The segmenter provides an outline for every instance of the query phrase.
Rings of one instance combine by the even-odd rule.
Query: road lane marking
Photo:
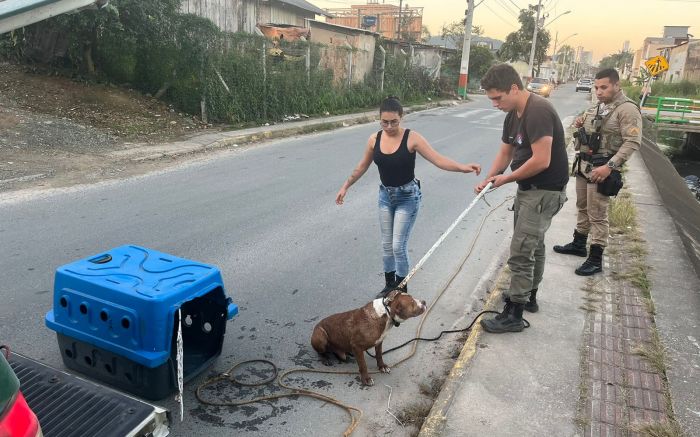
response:
[[[499,110],[493,110],[493,113],[489,114],[486,115],[480,118],[480,120],[488,120],[499,117],[499,116],[504,115],[506,114]]]
[[[488,111],[494,111],[491,109],[476,109],[472,110],[467,110],[469,111],[453,114],[454,117],[463,118],[470,118],[474,115]]]

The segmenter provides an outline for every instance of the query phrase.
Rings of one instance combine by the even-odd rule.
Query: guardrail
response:
[[[696,100],[684,98],[655,96],[648,96],[645,102],[645,107],[656,107],[655,123],[662,123],[687,124],[694,123],[700,123],[700,100]]]

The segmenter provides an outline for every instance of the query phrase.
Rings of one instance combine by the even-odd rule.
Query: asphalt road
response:
[[[240,314],[228,324],[221,357],[212,369],[186,386],[184,421],[172,424],[172,436],[340,435],[350,422],[342,410],[316,400],[301,398],[255,404],[241,408],[201,406],[193,395],[195,386],[206,377],[225,370],[238,361],[260,358],[272,360],[283,370],[298,367],[322,367],[308,341],[315,322],[329,314],[356,308],[370,301],[383,284],[376,205],[378,176],[374,167],[350,190],[342,207],[333,203],[337,190],[359,160],[368,136],[380,127],[373,123],[227,151],[163,172],[113,183],[35,196],[19,201],[0,201],[0,343],[55,367],[63,368],[54,333],[44,326],[44,315],[52,306],[53,271],[60,265],[124,244],[136,244],[220,267],[228,294],[240,307]],[[441,330],[467,325],[473,303],[483,297],[472,292],[502,246],[512,223],[506,199],[515,193],[513,184],[488,195],[489,204],[479,202],[409,283],[410,293],[430,303],[456,272],[457,276],[424,324],[423,336],[434,336]],[[361,387],[357,375],[295,375],[291,383],[322,392],[365,411],[355,435],[410,435],[416,428],[401,425],[385,411],[391,390],[391,412],[412,415],[431,406],[428,388],[449,371],[459,339],[454,335],[438,342],[419,346],[417,355],[388,374],[375,376],[375,387]],[[471,103],[410,114],[402,124],[423,134],[438,151],[460,162],[480,162],[486,172],[497,150],[504,113],[492,109],[485,96],[474,96]],[[409,247],[415,264],[474,197],[472,187],[480,180],[475,175],[443,172],[419,157],[416,172],[422,183],[424,199]],[[551,98],[565,124],[586,106],[591,95],[574,92],[572,84],[556,89]],[[223,387],[210,395],[233,400],[280,391],[273,388],[240,390]],[[411,320],[392,332],[385,341],[385,349],[413,337],[418,321]],[[402,351],[384,356],[389,365],[405,355]],[[175,412],[177,404],[169,399],[159,403]],[[485,215],[500,204],[480,230],[476,233]],[[464,265],[462,260],[475,238],[474,250]],[[356,370],[355,362],[333,368]],[[375,368],[374,360],[368,359],[370,370]],[[262,367],[252,373],[265,373]]]

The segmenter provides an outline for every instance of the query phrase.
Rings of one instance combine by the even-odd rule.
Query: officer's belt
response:
[[[579,153],[579,158],[583,161],[589,162],[596,166],[600,166],[608,162],[612,157],[604,154],[597,154]]]
[[[531,189],[535,189],[549,191],[563,191],[566,185],[544,185],[534,184],[522,182],[518,182],[519,189],[523,191],[527,191]]]

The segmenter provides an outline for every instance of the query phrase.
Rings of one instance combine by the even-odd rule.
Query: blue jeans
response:
[[[416,182],[412,181],[400,187],[387,187],[380,184],[378,202],[383,254],[383,265],[385,273],[395,271],[397,276],[405,277],[409,271],[409,265],[407,245],[410,234],[417,217],[422,197],[421,191]]]

